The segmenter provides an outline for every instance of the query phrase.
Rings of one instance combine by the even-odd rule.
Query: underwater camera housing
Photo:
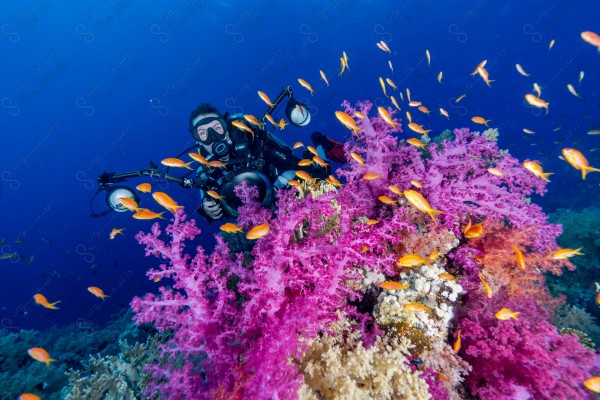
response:
[[[249,186],[253,186],[257,188],[258,192],[258,200],[262,207],[266,207],[270,206],[274,197],[274,189],[272,184],[268,178],[262,173],[253,169],[243,168],[226,175],[224,182],[218,190],[218,192],[223,198],[221,202],[224,209],[231,217],[237,218],[239,214],[238,209],[242,202],[235,193],[235,188],[244,182]]]

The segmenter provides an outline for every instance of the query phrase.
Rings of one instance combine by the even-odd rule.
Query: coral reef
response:
[[[484,398],[589,398],[582,382],[590,376],[593,358],[574,334],[561,335],[551,323],[547,308],[554,313],[565,300],[553,298],[544,284],[544,273],[559,275],[574,264],[550,257],[562,226],[549,223],[541,208],[530,201],[528,196],[545,193],[545,182],[527,171],[517,160],[497,147],[497,130],[477,134],[461,128],[430,141],[424,150],[399,142],[396,131],[379,116],[358,120],[359,132],[344,146],[350,162],[336,172],[345,183],[340,189],[320,181],[278,192],[275,211],[261,208],[255,200],[256,191],[243,185],[236,190],[243,203],[237,223],[246,231],[260,224],[269,224],[269,234],[234,255],[222,236],[211,253],[186,245],[200,234],[200,229],[180,209],[163,231],[159,223],[136,237],[149,255],[159,258],[161,264],[147,272],[148,278],[172,278],[173,284],[131,301],[137,323],[152,323],[159,331],[174,332],[171,340],[160,348],[159,360],[146,368],[152,378],[145,393],[170,398],[288,399],[295,398],[415,398],[456,399],[477,396]],[[355,108],[344,102],[345,113],[369,115],[373,104],[361,101]],[[416,205],[400,193],[416,186],[427,204]],[[517,321],[496,319],[495,312],[505,307],[521,313]],[[482,224],[480,234],[467,236],[463,230],[469,222]],[[396,264],[405,255],[424,262],[412,267]],[[429,208],[441,211],[435,220],[422,210]],[[503,170],[504,178],[488,172],[490,166]]]
[[[123,400],[141,398],[149,378],[144,369],[146,365],[157,361],[159,353],[157,343],[164,343],[169,336],[164,334],[157,334],[144,344],[139,343],[129,346],[125,340],[119,340],[120,352],[117,356],[107,356],[91,355],[82,370],[72,370],[68,372],[70,389],[64,398],[68,400],[88,400],[104,398]]]

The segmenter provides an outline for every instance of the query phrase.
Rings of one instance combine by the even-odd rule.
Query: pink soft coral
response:
[[[582,384],[584,380],[590,377],[589,371],[594,361],[594,352],[584,349],[575,335],[561,335],[548,321],[548,313],[531,298],[523,297],[512,301],[504,292],[496,293],[490,300],[482,292],[470,292],[464,308],[458,313],[458,328],[462,330],[462,348],[459,354],[472,365],[472,371],[465,381],[471,392],[482,399],[562,399],[567,400],[593,398]],[[502,321],[495,318],[495,313],[505,307],[520,313],[517,320]]]

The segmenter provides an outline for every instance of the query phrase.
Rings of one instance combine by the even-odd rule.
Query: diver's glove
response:
[[[215,201],[210,199],[205,199],[202,203],[202,209],[207,217],[213,220],[219,219],[223,217],[223,211],[221,205]]]

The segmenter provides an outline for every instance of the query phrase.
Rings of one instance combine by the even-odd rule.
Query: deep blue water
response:
[[[445,129],[465,126],[481,131],[470,119],[480,114],[501,130],[500,145],[522,161],[527,158],[541,161],[546,171],[554,172],[547,196],[533,199],[549,212],[559,208],[578,209],[598,204],[600,174],[590,174],[586,180],[558,156],[563,146],[581,149],[593,166],[600,166],[600,135],[586,135],[587,130],[599,128],[600,53],[580,38],[582,30],[600,31],[600,4],[594,1],[344,1],[306,1],[299,3],[276,1],[96,1],[35,1],[4,3],[0,6],[1,101],[0,194],[2,253],[18,252],[24,259],[0,260],[0,326],[21,329],[42,328],[79,321],[105,322],[111,314],[127,306],[131,298],[156,287],[143,276],[157,261],[145,257],[133,234],[152,225],[150,221],[136,221],[124,213],[91,219],[89,203],[97,188],[95,178],[104,171],[121,172],[146,168],[150,162],[173,156],[193,143],[187,129],[188,114],[201,102],[210,102],[225,111],[261,114],[266,108],[255,92],[262,90],[273,98],[284,85],[292,85],[298,98],[310,105],[313,121],[306,129],[287,127],[279,136],[289,144],[305,140],[317,129],[341,141],[350,135],[333,116],[342,101],[372,100],[385,105],[377,77],[391,77],[400,88],[406,88],[433,111],[429,118],[420,118],[436,135]],[[549,115],[526,106],[522,98],[535,81],[544,87],[542,97],[550,102]],[[196,196],[191,192],[166,183],[162,188],[192,211]],[[51,301],[61,300],[59,312],[51,312],[34,304],[32,294],[42,292]],[[492,88],[469,74],[482,59],[487,59]],[[99,286],[112,296],[104,303],[87,293],[87,286]],[[202,224],[204,241],[210,248],[217,225]],[[350,70],[337,77],[342,50],[349,55]],[[313,97],[297,83],[299,76],[311,83],[317,91]],[[126,235],[110,241],[108,235],[113,227],[125,228]],[[375,46],[382,39],[394,50],[390,57]],[[566,84],[572,83],[584,98],[578,99],[567,91]],[[325,88],[319,77],[320,68],[327,74],[332,87]],[[518,62],[533,76],[524,78],[514,68]],[[102,193],[93,203],[97,211],[105,209]],[[442,106],[452,115],[449,122],[436,111]],[[458,104],[449,101],[464,92],[468,96]],[[426,64],[425,49],[432,53],[431,68]],[[441,69],[445,75],[441,86],[435,78]],[[580,70],[586,71],[582,83],[577,85]],[[523,127],[538,132],[534,135],[523,134]],[[395,70],[392,74],[386,62],[391,58]],[[557,40],[550,53],[547,48],[551,39]]]

